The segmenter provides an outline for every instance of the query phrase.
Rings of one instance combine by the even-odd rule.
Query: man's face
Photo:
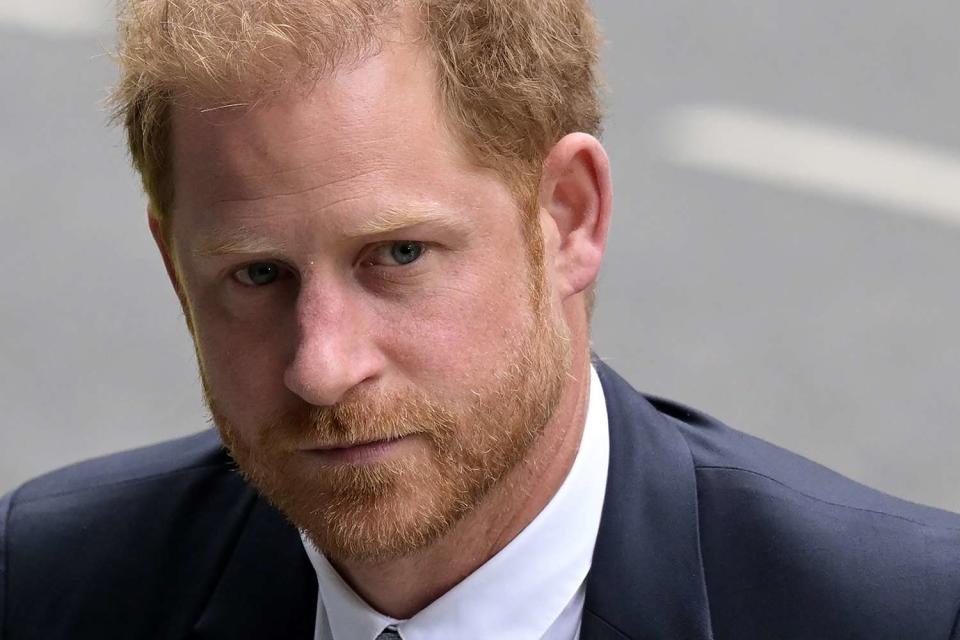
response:
[[[508,188],[495,173],[472,166],[442,123],[429,58],[411,45],[388,45],[375,58],[320,83],[308,93],[290,93],[243,113],[175,111],[173,136],[175,201],[169,244],[189,314],[211,412],[241,470],[328,554],[335,558],[378,559],[409,553],[437,539],[521,461],[558,405],[568,364],[565,328],[534,238]]]

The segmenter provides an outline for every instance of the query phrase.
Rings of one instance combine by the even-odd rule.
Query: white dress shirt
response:
[[[581,443],[569,473],[552,499],[530,524],[504,548],[456,586],[408,620],[396,620],[374,610],[351,589],[321,553],[302,535],[305,548],[319,579],[315,640],[374,640],[387,625],[395,625],[403,640],[446,640],[462,637],[502,640],[575,640],[579,635],[587,580],[600,520],[607,476],[609,439],[605,401],[597,373],[591,365],[590,388],[586,420]]]

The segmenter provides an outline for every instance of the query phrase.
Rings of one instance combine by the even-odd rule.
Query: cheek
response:
[[[393,312],[394,322],[387,328],[382,328],[381,348],[389,353],[391,361],[402,369],[408,379],[424,381],[428,378],[432,388],[462,392],[469,380],[497,368],[529,324],[531,311],[524,272],[519,274],[501,264],[479,267],[467,265],[455,273],[444,274],[447,284],[432,287],[426,291],[418,303]],[[389,314],[377,314],[381,319]]]
[[[239,415],[252,416],[270,415],[275,409],[270,403],[284,397],[283,373],[289,359],[291,328],[290,316],[281,310],[255,317],[240,317],[228,312],[213,297],[193,305],[194,336],[201,365],[209,390],[232,419]]]

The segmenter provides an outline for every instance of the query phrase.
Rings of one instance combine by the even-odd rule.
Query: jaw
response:
[[[571,355],[569,375],[565,376],[564,390],[556,411],[541,435],[531,446],[525,458],[492,486],[479,503],[460,518],[432,544],[407,554],[388,558],[330,559],[340,574],[362,598],[380,611],[399,619],[409,618],[455,586],[509,544],[543,509],[559,488],[573,464],[581,439],[589,394],[589,351],[584,347]]]

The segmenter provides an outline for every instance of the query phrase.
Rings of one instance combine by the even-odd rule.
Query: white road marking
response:
[[[864,132],[732,106],[695,106],[676,109],[668,113],[661,129],[663,150],[670,161],[680,165],[755,181],[842,197],[891,209],[904,214],[928,217],[952,224],[960,224],[960,153],[911,143]]]
[[[112,0],[0,0],[0,27],[9,26],[56,35],[90,34],[109,33],[113,26],[113,8],[114,4]]]

